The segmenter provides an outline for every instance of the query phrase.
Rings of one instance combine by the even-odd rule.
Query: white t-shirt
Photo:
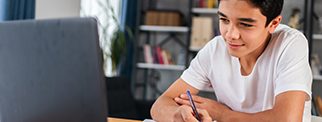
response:
[[[246,76],[241,76],[241,66],[238,58],[231,56],[228,51],[227,47],[222,36],[218,36],[211,40],[204,48],[199,51],[197,55],[192,61],[188,69],[184,71],[181,77],[183,80],[192,86],[200,90],[207,88],[212,85],[218,101],[230,107],[232,110],[249,113],[255,113],[273,108],[275,99],[278,94],[288,91],[295,90],[305,91],[307,94],[303,119],[304,122],[310,122],[311,116],[311,93],[312,75],[308,60],[308,42],[304,35],[300,32],[285,25],[280,24],[274,33],[273,33],[270,41],[264,52],[259,57],[250,75]]]

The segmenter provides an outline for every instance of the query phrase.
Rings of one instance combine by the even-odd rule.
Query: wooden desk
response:
[[[141,122],[143,121],[137,120],[124,119],[116,118],[108,117],[107,120],[108,118],[108,122]]]

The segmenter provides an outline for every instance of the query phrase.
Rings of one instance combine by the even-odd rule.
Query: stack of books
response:
[[[151,64],[173,65],[172,57],[170,52],[161,48],[160,46],[153,46],[146,44],[145,44],[143,48],[144,52],[144,56],[145,60],[146,63]]]
[[[217,0],[198,0],[197,6],[199,7],[197,8],[216,8],[217,6]]]

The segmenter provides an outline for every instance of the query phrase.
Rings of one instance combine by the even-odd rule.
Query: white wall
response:
[[[82,0],[36,0],[35,17],[37,19],[43,19],[58,18],[77,17],[79,17],[80,13],[80,1]]]

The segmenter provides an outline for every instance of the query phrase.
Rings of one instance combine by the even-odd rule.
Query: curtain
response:
[[[121,19],[121,25],[126,25],[130,27],[133,33],[134,33],[136,29],[139,29],[136,27],[137,5],[138,0],[122,0]],[[124,63],[118,68],[121,68],[119,75],[124,75],[128,77],[129,78],[131,78],[132,69],[133,49],[133,41],[135,40],[131,40],[128,34],[126,36],[126,46],[127,50],[126,55],[126,59]],[[125,32],[126,32],[124,26],[121,26],[122,31]],[[134,36],[136,36],[135,34]]]
[[[114,14],[119,21],[120,9],[122,4],[120,0],[81,0],[81,5],[80,16],[83,17],[94,17],[97,19],[100,38],[100,45],[102,49],[103,53],[104,65],[105,76],[112,76],[116,75],[112,72],[112,63],[111,58],[104,54],[110,54],[110,52],[109,48],[110,42],[106,40],[112,39],[111,38],[114,30],[115,30],[117,23],[115,23],[111,17],[113,13],[108,9],[107,8],[108,4],[112,7],[114,8]]]
[[[0,21],[17,20],[30,19],[34,19],[35,13],[35,0],[0,0]]]

